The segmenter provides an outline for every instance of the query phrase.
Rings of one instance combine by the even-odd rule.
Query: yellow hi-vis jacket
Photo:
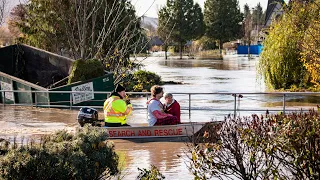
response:
[[[126,116],[130,115],[133,109],[131,104],[127,105],[126,102],[119,97],[117,96],[110,96],[104,103],[104,110],[105,122],[110,123],[117,123],[126,124]]]

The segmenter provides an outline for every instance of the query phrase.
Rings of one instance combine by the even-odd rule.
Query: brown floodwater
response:
[[[262,82],[257,81],[256,66],[258,62],[257,58],[249,60],[245,57],[233,55],[234,56],[226,56],[224,60],[199,60],[195,59],[183,60],[171,59],[165,60],[161,57],[152,57],[147,59],[142,62],[144,70],[153,71],[160,75],[164,81],[169,81],[182,82],[182,84],[172,85],[174,84],[164,85],[164,91],[173,93],[175,98],[180,104],[182,109],[187,109],[189,105],[188,94],[175,95],[174,93],[208,93],[223,92],[227,93],[232,92],[265,92],[265,88]],[[116,150],[125,153],[124,171],[122,171],[123,179],[135,179],[139,172],[137,168],[150,168],[151,164],[157,166],[167,179],[194,179],[188,170],[188,164],[186,153],[187,148],[184,142],[142,142],[120,141],[114,141]],[[4,106],[0,105],[0,138],[11,138],[16,137],[19,141],[23,137],[36,137],[40,135],[52,133],[58,130],[65,130],[72,131],[76,128],[79,127],[76,120],[78,110],[39,108],[28,107]],[[216,109],[232,109],[234,106],[234,98],[230,95],[192,95],[191,109],[191,116],[188,110],[182,110],[182,121],[186,122],[190,121],[203,122],[214,120],[222,120],[225,115],[233,112],[233,110],[222,111]],[[272,109],[276,111],[282,111],[282,96],[263,95],[246,95],[237,102],[237,108],[247,110],[236,113],[242,116],[258,112],[250,110],[260,109],[262,114],[266,109]],[[306,109],[315,107],[320,101],[318,96],[287,96],[287,109],[293,109],[298,110],[302,108]],[[146,109],[134,110],[128,122],[132,124],[141,123],[146,123]],[[146,97],[132,99],[132,103],[134,107],[145,108]],[[99,109],[99,116],[102,117],[103,113]],[[203,110],[208,108],[213,110]]]

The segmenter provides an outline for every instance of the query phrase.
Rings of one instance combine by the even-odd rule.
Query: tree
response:
[[[245,18],[249,15],[251,15],[251,13],[249,5],[246,3],[244,6],[244,18]]]
[[[259,2],[253,10],[252,15],[252,21],[253,25],[255,28],[256,29],[259,31],[261,28],[263,24],[264,26],[264,21],[265,21],[263,10],[260,3]]]
[[[21,31],[17,25],[22,23],[23,19],[25,19],[26,15],[27,11],[26,13],[25,5],[21,4],[20,4],[16,6],[11,10],[10,15],[8,21],[8,28],[13,37],[14,37],[18,40],[21,33]]]
[[[7,1],[5,0],[0,0],[0,27],[4,21],[5,12]]]
[[[137,53],[145,49],[146,36],[140,26],[140,18],[136,17],[134,8],[130,2],[125,0],[93,0],[89,1],[75,0],[59,0],[55,1],[37,0],[32,0],[25,6],[26,14],[22,21],[15,24],[17,25],[24,35],[22,42],[54,52],[59,52],[64,55],[68,55],[75,59],[99,59],[106,67],[106,69],[115,73],[116,82],[122,79],[123,75],[131,71],[134,67],[133,63],[129,60],[129,53]]]
[[[243,18],[237,0],[206,0],[204,7],[204,20],[206,27],[206,32],[207,36],[215,39],[219,41],[220,54],[222,55],[222,50],[221,50],[223,43],[237,38],[240,34],[241,27],[241,23]]]
[[[250,60],[250,47],[252,40],[251,31],[252,33],[253,26],[252,20],[253,20],[252,16],[253,17],[251,13],[250,8],[247,3],[246,5],[245,3],[244,10],[244,19],[242,24],[243,32],[243,38],[245,43],[248,47],[248,57]]]
[[[303,38],[301,48],[302,48],[301,55],[301,60],[309,73],[311,77],[311,83],[313,83],[316,90],[320,88],[320,67],[319,69],[320,61],[320,37],[319,33],[320,29],[320,17],[319,19],[320,11],[320,0],[310,3],[307,10],[310,12],[311,16],[310,21],[309,19],[310,24],[305,33]]]
[[[161,38],[166,40],[165,43],[165,50],[167,45],[167,39],[173,42],[178,43],[180,55],[180,59],[182,59],[182,48],[187,41],[197,39],[203,35],[204,31],[203,15],[199,4],[194,4],[193,0],[167,0],[167,3],[165,7],[161,8],[158,14],[159,18],[159,26],[158,33]]]
[[[171,44],[169,37],[170,37],[171,33],[173,30],[175,26],[174,22],[173,24],[171,18],[173,18],[170,14],[168,7],[163,7],[158,13],[158,27],[157,32],[160,38],[163,40],[164,44],[163,44],[165,51],[165,59],[167,59],[167,56],[168,44]]]
[[[304,63],[300,59],[302,58],[301,53],[301,46],[303,43],[303,37],[305,36],[307,28],[311,25],[311,20],[310,16],[312,11],[309,7],[309,3],[293,2],[291,8],[287,8],[285,13],[278,21],[274,21],[270,31],[264,43],[264,49],[260,57],[258,72],[264,79],[268,87],[272,89],[287,89],[296,87],[307,88],[310,84],[309,74],[306,69]]]

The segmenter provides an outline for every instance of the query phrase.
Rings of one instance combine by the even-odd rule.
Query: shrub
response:
[[[139,172],[140,172],[137,178],[137,179],[146,180],[162,180],[166,178],[159,172],[159,171],[156,166],[152,165],[150,170],[146,169],[142,169],[138,168]]]
[[[302,44],[303,39],[306,29],[309,17],[309,11],[305,9],[303,5],[299,2],[293,1],[293,8],[289,9],[283,14],[282,18],[278,21],[273,22],[272,26],[270,30],[269,34],[264,42],[264,48],[261,54],[261,57],[259,61],[258,73],[261,75],[270,89],[282,89],[280,88],[288,89],[291,85],[295,85],[301,88],[306,88],[310,85],[309,82],[308,74],[305,67],[304,68],[304,63],[300,61],[301,55],[301,49],[300,44]]]
[[[274,135],[275,133],[276,135],[273,141],[278,150],[274,155],[275,158],[282,162],[283,166],[287,168],[297,179],[320,179],[320,115],[315,110],[311,110],[308,112],[292,113],[286,116],[274,116],[269,118],[275,123]]]
[[[124,80],[124,84],[127,88],[127,91],[140,92],[149,92],[151,87],[154,85],[158,84],[159,85],[163,84],[163,83],[160,76],[152,72],[148,71],[139,70],[130,75]]]
[[[261,139],[265,137],[258,135],[260,134],[266,134],[269,126],[263,126],[267,123],[256,124],[260,127],[253,127],[257,120],[257,116],[233,119],[235,118],[228,116],[222,126],[220,132],[220,136],[218,141],[202,144],[198,144],[191,152],[192,156],[190,157],[191,161],[190,169],[196,179],[205,179],[213,177],[221,179],[229,178],[238,179],[257,179],[272,178],[272,172],[274,165],[270,155],[264,151],[263,146],[259,144]],[[256,134],[256,136],[244,136],[246,134]],[[209,134],[205,135],[209,138]],[[264,157],[265,161],[262,160]],[[248,139],[244,138],[248,137]]]
[[[103,177],[107,177],[118,173],[117,164],[118,166],[118,157],[115,152],[113,145],[106,141],[108,137],[104,131],[96,128],[87,128],[79,129],[74,135],[64,131],[60,131],[53,135],[48,135],[41,138],[40,143],[35,143],[31,141],[24,145],[18,146],[15,144],[7,147],[7,152],[0,156],[0,179],[97,179]]]
[[[81,60],[74,61],[72,65],[72,70],[69,76],[68,84],[70,84],[74,82],[83,81],[99,77],[104,75],[104,67],[102,63],[99,60],[95,59],[83,60],[79,59]]]
[[[220,136],[218,142],[211,142],[203,144],[197,144],[191,151],[192,156],[190,158],[191,162],[190,169],[196,178],[204,179],[214,177],[222,179],[226,178],[253,179],[320,179],[320,116],[316,111],[310,110],[309,112],[291,113],[287,115],[268,115],[259,117],[255,114],[250,117],[238,118],[227,117],[220,131]]]

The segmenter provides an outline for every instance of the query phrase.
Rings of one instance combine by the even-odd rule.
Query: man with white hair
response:
[[[173,114],[172,115],[177,117],[179,122],[180,123],[181,123],[180,116],[181,115],[180,110],[180,104],[174,99],[172,94],[170,93],[165,93],[164,96],[165,101],[164,106],[164,111],[169,114]]]
[[[155,85],[151,87],[150,91],[153,98],[149,100],[148,99],[147,105],[148,103],[148,120],[149,126],[154,126],[171,125],[175,125],[181,123],[179,122],[177,117],[170,114],[164,113],[164,107],[160,100],[163,96],[163,89],[161,86]]]

